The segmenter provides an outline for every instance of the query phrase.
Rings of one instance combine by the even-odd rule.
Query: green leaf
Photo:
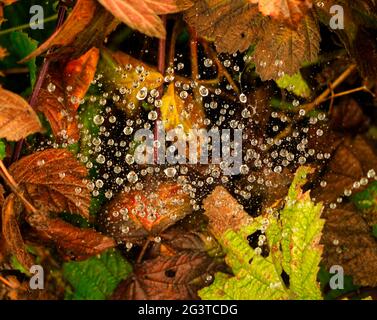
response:
[[[69,262],[64,264],[63,269],[64,276],[72,286],[74,290],[73,292],[66,294],[66,298],[76,300],[102,300],[108,298],[112,293],[119,283],[127,277],[131,273],[132,269],[131,265],[125,260],[119,251],[111,249],[101,254],[99,257],[92,257],[84,261],[78,262]]]
[[[377,181],[375,181],[368,186],[368,188],[362,191],[357,193],[351,197],[351,199],[359,210],[366,211],[373,211],[377,212]]]
[[[20,60],[35,50],[38,46],[38,42],[30,38],[27,33],[17,31],[10,34],[10,40],[12,44],[12,48],[11,51],[15,56],[18,60]],[[36,79],[37,67],[35,58],[25,63],[28,67],[30,76],[30,82],[32,87],[34,86]]]
[[[306,82],[303,78],[300,72],[299,72],[291,76],[287,75],[286,75],[276,80],[277,85],[282,89],[285,89],[292,93],[296,95],[304,98],[308,98],[311,94],[311,90]]]
[[[230,276],[223,273],[217,273],[213,284],[199,291],[199,296],[203,299],[241,299],[245,300],[300,299],[323,299],[317,277],[323,248],[319,243],[325,221],[320,218],[323,206],[312,202],[308,192],[304,193],[301,187],[306,183],[308,174],[313,172],[310,167],[301,167],[297,172],[286,199],[284,208],[277,214],[273,211],[260,216],[250,223],[245,225],[247,213],[235,207],[232,215],[234,221],[241,221],[240,225],[221,232],[224,228],[216,226],[216,218],[211,217],[207,212],[208,205],[217,206],[222,203],[227,206],[230,202],[226,200],[229,195],[224,195],[224,191],[219,192],[215,198],[215,203],[205,203],[206,214],[210,217],[210,229],[213,230],[226,255],[226,262],[232,269],[234,276]],[[252,249],[249,245],[247,237],[257,231],[266,235],[269,252],[267,257],[262,256],[260,248]],[[283,271],[289,276],[289,287],[285,284],[282,277]]]
[[[6,154],[6,146],[3,140],[0,139],[0,160],[3,160],[5,158]]]

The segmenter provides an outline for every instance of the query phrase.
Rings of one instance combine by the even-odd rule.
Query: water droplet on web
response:
[[[100,125],[103,124],[104,120],[104,117],[100,115],[95,115],[93,119],[93,121],[96,125]]]
[[[136,98],[140,101],[144,100],[147,97],[148,93],[148,89],[145,87],[143,87],[143,88],[139,90],[136,96]]]
[[[53,83],[49,83],[47,87],[47,89],[49,93],[53,93],[56,89],[56,87]]]
[[[209,90],[204,86],[200,86],[199,91],[199,92],[202,97],[204,97],[208,96],[209,92]]]

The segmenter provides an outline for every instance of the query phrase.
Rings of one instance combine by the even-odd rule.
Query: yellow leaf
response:
[[[186,134],[192,129],[199,129],[204,128],[204,121],[205,115],[202,106],[192,101],[194,100],[190,96],[184,100],[180,98],[178,94],[175,92],[175,88],[174,83],[170,84],[166,93],[162,98],[161,113],[161,118],[164,124],[165,130],[169,130],[177,128],[178,126],[182,126]]]

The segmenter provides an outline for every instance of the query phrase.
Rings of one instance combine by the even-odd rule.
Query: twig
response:
[[[329,86],[325,91],[312,102],[305,105],[301,108],[307,113],[311,111],[325,101],[326,101],[331,92],[350,76],[356,68],[356,64],[352,64],[331,84]],[[280,133],[274,138],[274,142],[267,150],[267,151],[278,141],[288,137],[291,133],[295,124],[302,118],[297,114],[293,119],[292,123],[288,126]]]
[[[340,93],[334,94],[332,94],[332,96],[327,98],[325,101],[339,97],[348,95],[354,93],[363,91],[366,92],[370,93],[373,97],[375,96],[373,92],[371,92],[366,86],[362,86],[357,88],[345,91]]]
[[[38,21],[33,23],[29,23],[19,26],[14,27],[1,31],[0,32],[0,36],[2,36],[9,33],[20,30],[33,27],[39,25]],[[53,15],[45,19],[44,20],[43,22],[45,23],[53,21],[57,19],[58,19],[58,14]]]
[[[151,241],[152,240],[148,239],[147,240],[144,245],[136,261],[136,263],[141,263],[142,260]]]
[[[179,20],[175,22],[174,25],[171,37],[169,53],[168,62],[169,60],[169,65],[174,65],[175,50],[176,46],[176,42],[181,26],[180,20]]]

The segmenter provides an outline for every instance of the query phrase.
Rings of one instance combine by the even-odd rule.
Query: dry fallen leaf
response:
[[[25,157],[15,163],[10,167],[9,171],[16,181],[25,192],[25,195],[30,198],[35,206],[46,211],[60,213],[65,211],[73,213],[78,213],[87,218],[89,217],[89,208],[91,199],[86,180],[87,174],[86,168],[76,160],[70,152],[64,149],[48,149],[50,150],[41,151]]]
[[[352,139],[348,138],[337,148],[324,174],[321,178],[322,181],[326,181],[326,188],[320,187],[313,189],[312,195],[318,201],[322,201],[327,204],[336,203],[338,198],[344,196],[347,191],[351,191],[355,193],[365,188],[365,183],[364,185],[359,182],[362,177],[366,178],[369,170],[373,170],[377,171],[377,157],[370,144],[363,136],[359,135]],[[357,183],[356,187],[353,185]]]
[[[353,206],[351,205],[345,205],[333,210],[329,209],[324,212],[324,217],[326,220],[323,237],[321,241],[325,246],[324,250],[323,261],[328,269],[335,265],[343,266],[345,274],[352,276],[355,284],[363,286],[369,286],[373,287],[377,286],[377,242],[371,233],[370,228]]]
[[[251,2],[259,2],[259,9],[262,14],[269,16],[281,22],[284,22],[293,27],[296,27],[301,20],[309,11],[312,7],[312,0],[251,0]]]
[[[23,205],[18,201],[17,197],[11,193],[5,201],[4,205],[2,209],[2,234],[9,250],[11,252],[15,255],[18,261],[28,270],[34,264],[34,260],[32,256],[27,252],[20,230],[18,224],[18,219],[23,210]]]
[[[207,38],[214,41],[218,52],[224,52],[233,53],[237,51],[244,51],[248,49],[251,44],[256,42],[262,35],[262,26],[268,19],[259,14],[258,6],[245,0],[229,0],[225,1],[215,0],[210,1],[202,0],[198,0],[193,7],[185,12],[185,19],[189,25],[193,27],[199,36]]]
[[[205,214],[210,220],[209,224],[211,228],[211,231],[215,236],[223,234],[227,229],[237,230],[241,227],[248,224],[250,222],[248,214],[244,211],[243,206],[239,204],[235,198],[222,186],[217,186],[214,190],[203,202],[203,207],[205,211]]]
[[[130,0],[126,1],[120,0],[98,0],[102,5],[118,19],[132,28],[152,37],[165,38],[166,32],[164,25],[158,15],[174,13],[182,11],[192,6],[191,1],[185,0]]]
[[[103,211],[100,218],[100,222],[104,230],[118,241],[131,242],[138,242],[146,238],[148,235],[155,236],[163,231],[167,228],[183,218],[192,211],[189,195],[183,191],[181,186],[175,183],[155,182],[149,182],[147,189],[142,191],[120,192]]]
[[[318,23],[311,13],[301,20],[296,30],[291,29],[281,24],[274,22],[268,23],[264,31],[264,36],[257,44],[253,56],[257,72],[263,81],[273,79],[278,79],[285,75],[292,75],[298,72],[304,63],[316,62],[320,46],[320,35]]]
[[[59,47],[52,55],[52,58],[60,58],[58,57],[69,55],[71,59],[80,56],[91,48],[101,46],[104,40],[109,33],[113,31],[118,24],[110,13],[103,9],[101,5],[95,0],[78,0],[75,5],[72,11],[62,26],[53,33],[40,47],[19,62],[25,62],[41,54],[54,47]]]
[[[4,89],[0,87],[0,138],[5,138],[11,141],[17,141],[26,137],[31,134],[42,131],[42,127],[36,114],[27,102],[21,97],[16,94]]]
[[[119,285],[112,297],[114,300],[179,300],[198,299],[197,290],[211,283],[206,279],[209,274],[214,272],[216,265],[210,257],[204,253],[183,252],[173,257],[160,256],[154,259],[145,261],[141,264],[135,266],[133,274]]]
[[[63,70],[58,63],[51,65],[42,87],[38,96],[38,100],[35,108],[44,114],[48,120],[55,137],[59,140],[71,140],[71,142],[79,140],[79,132],[77,120],[77,110],[88,89],[95,74],[99,57],[99,50],[96,48],[92,48],[82,56],[75,60],[72,60],[66,64]]]
[[[54,242],[59,250],[68,258],[79,260],[87,259],[89,257],[99,254],[107,249],[115,247],[115,242],[113,239],[103,235],[95,230],[90,228],[82,228],[76,227],[58,218],[51,218],[46,215],[41,213],[30,215],[27,219],[30,225],[36,229],[40,237],[45,240]]]

